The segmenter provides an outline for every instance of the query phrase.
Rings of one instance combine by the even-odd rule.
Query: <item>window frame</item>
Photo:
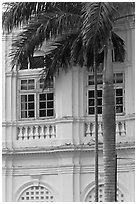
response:
[[[18,108],[18,120],[23,121],[35,120],[39,120],[50,119],[55,118],[55,79],[53,76],[53,87],[51,88],[52,87],[42,90],[44,89],[40,88],[40,82],[39,77],[35,76],[26,76],[21,75],[21,77],[18,77],[18,90],[17,99],[19,103],[17,104],[19,104],[17,110]],[[49,93],[53,93],[53,116],[48,116],[40,117],[39,114],[39,98],[40,94],[47,94]],[[21,95],[26,95],[28,96],[30,94],[34,94],[34,112],[35,116],[33,117],[22,118],[21,115],[21,110],[22,112],[21,105]],[[34,89],[26,90],[21,90],[21,81],[24,80],[31,80],[34,79]],[[28,113],[28,106],[27,108],[27,115]],[[28,105],[28,100],[27,103]]]
[[[26,119],[30,120],[33,119],[31,120],[35,119],[36,113],[36,93],[30,93],[26,92],[28,93],[21,93],[20,96],[20,119],[22,120],[26,120]],[[34,117],[30,117],[22,118],[21,115],[22,110],[21,107],[21,96],[24,96],[22,95],[27,95],[28,98],[28,95],[34,95]],[[27,116],[28,114],[28,110],[29,112],[28,106],[26,110],[27,112]],[[27,101],[27,107],[28,105],[28,99]]]
[[[120,70],[122,71],[118,70],[120,71],[116,71],[115,70],[114,75],[117,74],[118,74],[122,73],[123,75],[123,83],[114,83],[114,88],[115,92],[117,88],[122,89],[123,93],[123,112],[119,113],[116,113],[117,116],[120,116],[125,115],[125,75],[124,71]],[[93,72],[91,72],[87,74],[87,84],[86,99],[86,115],[91,117],[92,116],[96,115],[94,114],[89,114],[89,96],[88,98],[89,91],[95,91],[95,85],[93,84],[94,85],[89,85],[89,77],[90,75],[94,76]],[[103,82],[102,84],[98,84],[97,87],[98,90],[102,90],[102,100],[103,98]],[[102,112],[101,114],[98,113],[99,116],[102,116]],[[116,101],[116,93],[115,95],[115,103]],[[96,73],[100,75],[101,74],[100,72]],[[95,104],[94,107],[95,109]],[[103,77],[103,74],[102,75]],[[103,106],[103,103],[102,104]]]

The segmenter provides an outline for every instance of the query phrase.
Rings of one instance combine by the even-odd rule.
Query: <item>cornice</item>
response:
[[[26,120],[22,121],[21,120],[15,121],[17,120],[13,121],[4,121],[2,122],[2,126],[8,126],[25,125],[30,125],[34,124],[37,125],[45,123],[48,124],[53,123],[51,124],[66,123],[81,123],[92,122],[94,121],[94,117],[90,117],[88,116],[84,117],[78,116],[80,117],[68,116],[65,116],[56,118],[55,117],[51,119],[37,120],[29,120],[31,121]],[[116,116],[116,120],[120,121],[131,120],[135,120],[135,113],[132,113],[127,115],[121,116]],[[101,122],[102,121],[102,117],[99,117],[99,121]]]
[[[54,175],[71,174],[78,174],[93,173],[94,175],[95,169],[94,163],[92,164],[87,164],[85,165],[81,164],[77,165],[73,164],[69,164],[63,165],[58,163],[50,166],[44,165],[34,165],[30,164],[30,166],[22,166],[4,167],[2,170],[3,177],[4,176],[26,176],[31,176],[35,175],[39,176],[46,175]],[[123,163],[118,163],[117,171],[120,172],[130,172],[135,171],[135,162],[132,162],[128,163],[127,161]],[[99,175],[100,177],[103,176],[104,172],[103,168],[103,164],[99,165]]]
[[[54,147],[55,146],[43,148],[44,147],[38,147],[30,148],[32,147],[24,148],[3,148],[2,153],[3,155],[8,156],[21,156],[25,155],[23,156],[30,154],[28,155],[34,154],[32,155],[47,154],[56,154],[62,152],[62,153],[69,152],[67,153],[76,152],[91,152],[95,150],[95,145],[94,143],[90,144],[90,143],[87,145],[83,145],[85,144],[80,145],[76,145],[70,144],[62,145]],[[117,150],[134,149],[135,149],[135,142],[124,142],[122,143],[117,143],[116,146]],[[99,146],[99,151],[102,151],[103,149],[103,144],[100,143]]]

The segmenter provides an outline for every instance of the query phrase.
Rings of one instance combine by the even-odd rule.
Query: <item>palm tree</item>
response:
[[[105,2],[84,3],[80,2],[75,2],[71,3],[67,2],[19,2],[11,3],[6,4],[6,10],[3,14],[3,27],[7,29],[9,33],[14,27],[18,27],[25,24],[22,31],[13,42],[13,48],[11,53],[13,66],[22,64],[25,59],[31,60],[35,49],[42,45],[45,40],[50,40],[53,49],[46,53],[46,67],[43,71],[42,75],[45,80],[50,80],[50,77],[57,72],[59,72],[61,68],[66,70],[70,66],[77,64],[86,66],[88,70],[94,69],[95,83],[95,110],[96,134],[95,151],[96,149],[95,176],[96,192],[95,201],[98,201],[98,128],[97,105],[97,68],[99,63],[104,59],[104,82],[103,105],[103,141],[104,162],[105,184],[105,197],[106,201],[115,201],[115,167],[114,169],[116,155],[115,138],[115,110],[113,84],[113,74],[111,58],[112,49],[116,50],[121,60],[124,60],[124,42],[113,30],[113,24],[117,18],[117,14],[116,10],[123,8],[123,3]]]

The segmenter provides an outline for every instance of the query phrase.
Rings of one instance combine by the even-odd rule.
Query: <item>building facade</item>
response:
[[[7,35],[3,37],[3,78],[2,86],[3,94],[3,120],[2,124],[3,128],[2,137],[2,152],[3,184],[2,188],[3,194],[3,201],[10,202],[29,202],[33,201],[40,202],[94,202],[94,192],[95,184],[94,180],[95,174],[95,133],[94,129],[95,125],[94,120],[94,88],[93,73],[86,72],[86,69],[76,66],[71,69],[66,73],[62,71],[59,75],[55,76],[44,91],[42,89],[42,81],[38,78],[43,66],[43,52],[38,50],[35,54],[31,64],[23,64],[20,70],[11,70],[9,55],[12,39],[12,35]],[[116,134],[117,156],[117,200],[120,202],[128,202],[135,201],[135,102],[135,32],[133,24],[128,21],[118,25],[115,29],[118,34],[124,39],[126,48],[126,60],[122,63],[113,59],[115,94],[116,104]],[[99,127],[98,131],[99,141],[99,202],[103,201],[104,197],[103,149],[102,140],[103,142],[102,119],[102,74],[98,72],[98,107]]]

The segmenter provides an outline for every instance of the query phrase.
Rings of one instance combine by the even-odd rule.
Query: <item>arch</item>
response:
[[[95,185],[95,181],[93,181],[87,185],[81,194],[81,201],[84,202],[85,202],[87,196],[92,189],[94,189]],[[103,184],[104,183],[103,179],[100,179],[98,180],[99,184]]]
[[[90,183],[89,183],[83,191],[81,195],[81,201],[84,202],[95,202],[93,201],[94,199],[94,193],[95,183],[94,181]],[[122,185],[118,183],[117,186],[117,193],[118,199],[121,201],[119,202],[123,202],[127,201],[128,193],[126,188]],[[104,182],[103,180],[99,180],[99,193],[101,202],[103,201],[104,197],[103,188],[104,190]]]
[[[36,188],[43,189],[49,192],[50,195],[54,197],[53,198],[52,201],[53,199],[55,203],[57,201],[59,196],[58,192],[54,189],[48,184],[44,182],[42,182],[38,181],[40,182],[30,181],[20,186],[15,195],[14,201],[17,202],[19,202],[20,197],[24,194],[23,193],[32,188]]]

